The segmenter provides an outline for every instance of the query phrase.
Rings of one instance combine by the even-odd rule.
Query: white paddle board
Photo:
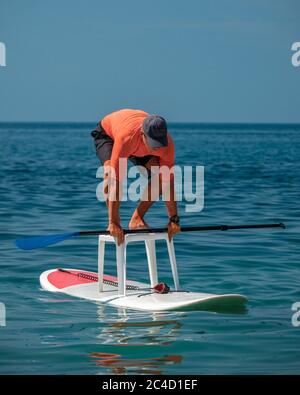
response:
[[[134,281],[126,281],[126,296],[118,296],[118,289],[117,278],[113,276],[104,275],[104,283],[103,292],[99,292],[98,277],[97,273],[74,269],[52,269],[42,273],[40,277],[40,282],[43,289],[47,291],[61,293],[76,297],[98,302],[106,303],[114,306],[147,311],[156,311],[177,310],[181,311],[188,310],[203,310],[222,311],[222,309],[243,309],[247,301],[247,297],[237,294],[226,294],[220,295],[204,293],[177,291],[171,291],[165,294],[155,293],[148,284]]]

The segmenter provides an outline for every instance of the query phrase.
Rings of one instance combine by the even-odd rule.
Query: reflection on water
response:
[[[100,305],[98,309],[98,321],[106,324],[97,337],[101,342],[103,344],[112,344],[120,346],[133,345],[167,345],[176,340],[176,332],[181,328],[182,324],[178,320],[174,319],[184,315],[184,313],[157,313],[134,311],[123,308],[117,308],[115,314],[105,314],[105,306]]]
[[[96,358],[96,365],[109,368],[111,374],[124,374],[128,373],[131,374],[135,373],[150,374],[164,374],[163,368],[165,364],[166,365],[181,363],[183,358],[181,355],[165,355],[161,357],[155,358],[143,359],[133,358],[131,359],[127,358],[123,358],[122,355],[115,354],[111,354],[99,353],[96,352],[89,355],[93,358]]]
[[[95,365],[106,369],[105,373],[120,374],[131,373],[156,374],[160,374],[164,373],[163,368],[166,365],[182,363],[183,357],[180,355],[174,355],[166,353],[166,349],[162,348],[163,352],[160,356],[145,358],[139,358],[140,350],[136,346],[142,347],[143,356],[145,353],[145,348],[151,346],[169,346],[176,341],[183,324],[177,320],[186,314],[182,313],[149,313],[132,311],[122,308],[117,308],[115,314],[111,314],[111,308],[109,315],[105,313],[105,306],[99,304],[98,313],[98,321],[105,325],[97,336],[98,342],[104,346],[117,346],[118,353],[111,353],[100,351],[91,352],[89,356],[94,359]],[[156,350],[162,353],[158,347]],[[122,347],[126,347],[123,352]]]

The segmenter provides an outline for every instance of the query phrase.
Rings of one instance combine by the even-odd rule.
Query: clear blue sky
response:
[[[7,67],[0,67],[0,121],[96,121],[105,114],[120,108],[140,108],[152,113],[160,113],[170,121],[209,122],[300,122],[300,67],[294,68],[291,63],[291,44],[300,40],[300,0],[95,0],[0,0],[0,41],[5,43],[7,52]]]

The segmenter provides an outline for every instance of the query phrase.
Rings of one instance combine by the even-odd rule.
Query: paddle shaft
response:
[[[282,223],[274,223],[272,224],[263,224],[241,225],[230,225],[208,226],[198,226],[190,227],[192,226],[181,227],[181,232],[206,231],[222,231],[244,229],[271,228],[285,228],[285,225]],[[124,229],[124,234],[149,233],[163,233],[168,231],[168,229],[164,227],[164,228],[137,229]],[[82,231],[75,234],[78,236],[103,235],[108,235],[110,234],[108,230],[97,230],[93,231]]]
[[[109,235],[110,234],[108,230],[96,230],[92,231],[70,232],[66,233],[43,236],[35,236],[24,238],[18,239],[14,242],[18,248],[25,250],[30,250],[45,247],[51,245],[79,236]],[[282,223],[276,223],[274,224],[264,224],[242,225],[231,225],[209,226],[181,227],[181,232],[208,231],[222,231],[231,230],[246,229],[269,228],[285,228],[285,225]],[[124,234],[132,234],[141,233],[145,234],[154,233],[165,233],[169,230],[166,227],[162,228],[140,229],[124,229]]]

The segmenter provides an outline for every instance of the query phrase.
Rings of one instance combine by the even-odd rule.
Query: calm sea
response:
[[[39,276],[42,271],[55,267],[78,268],[95,271],[97,259],[97,241],[95,237],[73,239],[47,248],[30,251],[17,250],[13,240],[23,235],[44,235],[59,232],[105,228],[107,221],[105,204],[97,201],[95,193],[99,181],[95,177],[98,164],[90,134],[94,125],[83,124],[0,124],[0,270],[0,302],[6,306],[6,326],[0,326],[0,373],[43,374],[244,374],[257,373],[261,374],[300,373],[300,328],[292,325],[292,305],[300,300],[300,239],[299,235],[300,161],[300,125],[221,125],[173,124],[170,129],[175,141],[177,163],[183,165],[200,165],[205,167],[205,207],[200,213],[185,213],[183,201],[179,205],[183,225],[207,225],[276,222],[286,222],[287,230],[261,230],[183,234],[177,236],[175,242],[181,285],[183,289],[216,293],[241,293],[249,298],[248,310],[242,314],[205,312],[165,313],[158,314],[119,309],[42,291],[39,284]],[[147,280],[146,256],[141,245],[131,245],[128,258],[128,277],[140,281]],[[158,259],[160,280],[173,283],[164,245],[158,244]],[[165,206],[160,201],[148,212],[147,221],[154,226],[162,226],[166,224]],[[105,273],[114,274],[116,270],[113,249],[107,249]],[[124,202],[121,211],[124,226],[128,223],[134,204]]]

